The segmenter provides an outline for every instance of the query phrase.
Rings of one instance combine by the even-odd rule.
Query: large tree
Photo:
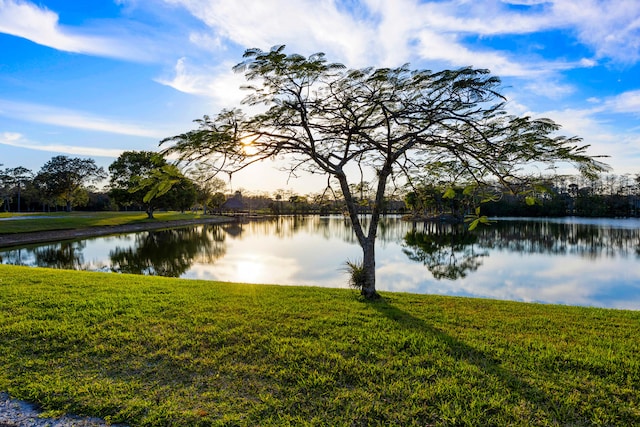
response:
[[[520,174],[522,166],[531,163],[552,165],[559,161],[571,162],[587,174],[595,174],[606,167],[586,153],[587,146],[580,146],[580,138],[557,136],[559,125],[550,120],[511,116],[505,112],[505,98],[499,92],[501,81],[487,70],[470,68],[432,72],[428,70],[412,70],[407,67],[348,69],[341,64],[329,63],[322,53],[305,56],[284,53],[284,46],[277,46],[266,52],[259,49],[249,49],[234,70],[243,73],[248,81],[249,96],[242,102],[262,111],[249,116],[236,109],[223,111],[213,118],[207,116],[195,121],[200,125],[197,129],[162,140],[168,145],[164,153],[178,153],[183,161],[213,160],[217,170],[232,173],[266,158],[289,157],[291,174],[304,170],[327,175],[337,181],[345,200],[353,228],[363,252],[362,267],[362,294],[368,298],[377,298],[375,275],[375,241],[386,189],[389,183],[402,176],[409,177],[415,172],[434,162],[454,162],[479,184],[497,180],[507,187],[517,188],[526,177]],[[367,228],[359,218],[354,184],[362,183],[362,169],[369,169],[375,192]]]
[[[138,189],[139,185],[139,180],[149,176],[153,170],[159,169],[168,164],[166,160],[158,153],[149,151],[125,151],[108,167],[110,174],[110,187],[109,194],[120,206],[129,207],[136,209],[142,209],[145,205],[143,199],[146,194],[147,190],[143,189]]]
[[[169,164],[159,153],[147,151],[128,151],[123,153],[108,167],[111,175],[109,195],[121,206],[131,206],[139,209],[144,207],[149,218],[153,218],[153,213],[156,208],[168,208],[184,210],[188,208],[194,203],[196,195],[196,189],[192,181],[184,176],[175,166]]]
[[[81,196],[81,192],[85,191],[86,186],[106,178],[106,174],[103,168],[96,165],[94,159],[68,158],[70,157],[60,155],[54,157],[43,166],[36,177],[36,180],[44,197],[54,200],[61,200],[65,203],[67,212],[70,212],[75,201]]]

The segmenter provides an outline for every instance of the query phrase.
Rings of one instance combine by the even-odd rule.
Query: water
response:
[[[456,225],[406,222],[397,217],[384,218],[379,229],[376,251],[377,267],[377,286],[379,290],[492,298],[520,301],[631,309],[640,309],[640,220],[624,219],[584,219],[572,218],[537,220],[504,219],[470,233]],[[0,251],[0,263],[129,273],[239,282],[346,287],[347,275],[344,270],[346,260],[356,261],[361,258],[361,251],[345,217],[284,217],[241,224],[207,225],[120,235],[42,245]]]

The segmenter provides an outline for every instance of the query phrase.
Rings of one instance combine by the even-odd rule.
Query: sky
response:
[[[286,52],[306,55],[323,51],[330,62],[341,62],[350,68],[373,67],[396,67],[408,63],[411,68],[437,71],[468,66],[487,69],[501,78],[509,113],[550,118],[562,125],[562,134],[582,137],[592,155],[605,155],[615,174],[640,174],[640,0],[149,0],[0,0],[0,164],[5,168],[24,166],[36,173],[54,156],[91,158],[106,169],[124,150],[158,150],[159,140],[196,128],[193,120],[239,105],[246,94],[239,89],[244,77],[231,71],[247,47],[267,50],[276,45],[287,45]],[[278,188],[300,193],[322,191],[327,179],[303,176],[293,180],[268,161],[233,177],[229,188],[253,191],[274,191]]]

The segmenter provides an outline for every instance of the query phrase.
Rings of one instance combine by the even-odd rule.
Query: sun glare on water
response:
[[[238,282],[251,283],[259,283],[264,277],[264,264],[257,258],[251,258],[249,259],[245,259],[238,262],[236,268],[236,279]]]

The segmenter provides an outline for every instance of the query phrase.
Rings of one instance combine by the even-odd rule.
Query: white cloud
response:
[[[597,45],[598,38],[588,39],[584,35],[592,24],[601,31],[619,35],[615,39],[628,40],[632,50],[635,42],[620,34],[628,34],[618,28],[623,15],[617,12],[618,19],[602,12],[603,3],[590,0],[580,15],[590,19],[590,24],[567,14],[570,4],[564,1],[492,1],[474,2],[455,0],[425,3],[417,0],[363,0],[345,3],[333,2],[265,0],[258,3],[247,0],[230,1],[218,0],[163,0],[169,4],[183,7],[209,27],[211,33],[191,33],[192,44],[208,50],[224,50],[228,45],[267,49],[273,45],[287,42],[289,51],[309,54],[320,50],[351,67],[370,66],[397,66],[407,62],[426,65],[467,66],[486,68],[503,77],[516,77],[532,81],[538,81],[568,69],[596,66],[596,62],[590,58],[577,58],[568,62],[565,58],[543,58],[531,51],[519,56],[515,53],[483,47],[476,48],[466,42],[465,37],[526,34],[550,30],[572,31],[597,53],[606,51]],[[546,90],[553,99],[571,93],[573,89],[561,82]],[[525,4],[537,7],[525,13],[507,8],[507,4]],[[623,6],[631,17],[639,15],[628,1]],[[596,15],[604,17],[597,24],[592,21]],[[187,64],[179,64],[185,68],[181,72],[187,75]],[[199,74],[193,70],[190,75]]]
[[[0,0],[0,32],[27,39],[35,43],[62,51],[142,61],[148,59],[148,55],[144,50],[137,48],[135,43],[126,43],[113,38],[80,33],[79,31],[60,25],[58,15],[54,12],[24,0]]]
[[[67,154],[78,155],[93,157],[118,157],[126,149],[109,149],[94,147],[65,145],[57,144],[39,144],[28,140],[23,135],[18,133],[5,132],[0,134],[0,144],[27,149],[50,152],[55,152]]]
[[[509,59],[504,54],[493,51],[472,51],[456,41],[456,37],[452,35],[444,35],[426,30],[423,30],[420,34],[420,48],[418,52],[421,57],[425,59],[446,61],[451,64],[457,67],[472,66],[479,68],[488,68],[495,74],[502,76],[510,76],[530,78],[549,73],[538,65],[535,69],[525,64],[520,64]]]
[[[219,36],[213,36],[209,34],[202,32],[192,32],[189,36],[189,41],[202,49],[212,51],[216,51],[224,49],[222,38]]]
[[[176,62],[172,78],[156,78],[157,82],[175,89],[182,92],[207,97],[212,99],[214,103],[222,108],[230,108],[234,106],[238,106],[242,100],[247,94],[240,89],[241,84],[247,84],[243,75],[233,72],[232,68],[235,63],[224,63],[216,67],[207,67],[190,65],[186,58],[181,58]]]
[[[605,103],[605,108],[618,113],[629,113],[637,115],[640,115],[640,90],[631,91],[625,92],[609,99]]]
[[[500,35],[527,34],[551,30],[559,30],[573,32],[580,42],[594,51],[598,58],[610,58],[617,62],[632,63],[640,59],[640,3],[636,0],[621,0],[614,2],[607,0],[586,0],[506,1],[493,1],[489,0],[480,2],[460,0],[428,3],[421,6],[424,12],[419,14],[428,27],[436,31],[475,34],[482,36]],[[509,9],[509,5],[525,5],[533,7],[523,12]]]
[[[535,58],[519,59],[508,53],[487,48],[480,50],[466,47],[458,32],[480,31],[478,25],[470,25],[470,21],[484,21],[485,14],[461,20],[456,15],[460,8],[457,2],[428,3],[422,4],[414,0],[398,0],[391,2],[376,0],[364,0],[348,9],[341,8],[339,2],[313,2],[308,0],[292,3],[285,0],[267,0],[257,3],[246,0],[231,2],[220,0],[163,0],[174,6],[182,6],[209,27],[210,33],[201,32],[191,33],[190,39],[194,46],[210,51],[222,51],[232,46],[268,48],[278,43],[287,43],[289,52],[308,54],[321,50],[332,60],[343,62],[350,67],[370,66],[398,66],[407,62],[414,62],[416,66],[471,66],[490,69],[494,73],[503,77],[513,76],[531,81],[538,87],[544,87],[547,94],[555,99],[574,90],[560,82],[550,86],[538,82],[560,71],[578,66],[589,66],[588,62],[568,63],[564,61],[551,62]],[[156,80],[179,91],[222,99],[225,106],[242,98],[230,93],[243,83],[242,77],[232,76],[230,71],[231,63],[209,68],[194,65],[196,60],[182,58],[176,63],[174,76]],[[511,15],[500,15],[505,23],[513,24]],[[506,25],[494,24],[493,29],[500,27],[507,31]],[[542,24],[529,24],[530,29],[539,28]]]
[[[575,87],[571,85],[555,81],[548,78],[539,78],[541,79],[532,80],[525,84],[524,87],[529,93],[533,93],[539,96],[544,96],[551,99],[560,99],[575,92]]]
[[[155,126],[143,127],[137,125],[118,122],[94,116],[83,112],[32,103],[16,102],[0,99],[0,115],[26,121],[47,124],[64,127],[79,129],[158,139],[164,137],[167,133]]]
[[[226,1],[222,0],[164,0],[169,4],[182,6],[211,28],[213,41],[221,37],[245,48],[252,47],[267,49],[274,45],[286,43],[294,50],[308,54],[316,52],[319,45],[325,51],[350,63],[366,64],[359,62],[369,46],[369,41],[374,39],[375,31],[368,22],[361,22],[338,10],[336,2],[304,0],[293,2],[286,0],[276,0],[256,2],[249,0]]]
[[[636,0],[618,0],[614,2],[605,0],[554,0],[552,8],[559,26],[564,22],[566,27],[574,29],[580,41],[594,49],[598,57],[609,58],[621,63],[633,63],[640,59],[640,3]]]
[[[588,154],[596,156],[604,155],[609,157],[600,159],[611,166],[616,174],[638,173],[638,163],[640,159],[640,133],[631,129],[623,129],[614,126],[599,115],[603,112],[610,112],[609,108],[597,105],[591,108],[579,109],[552,110],[541,112],[520,112],[535,117],[546,117],[550,118],[562,126],[560,133],[569,136],[577,136],[583,138],[582,145],[589,145]],[[565,171],[559,171],[559,173],[575,173],[568,169]],[[617,98],[604,102],[605,105],[612,102]]]

